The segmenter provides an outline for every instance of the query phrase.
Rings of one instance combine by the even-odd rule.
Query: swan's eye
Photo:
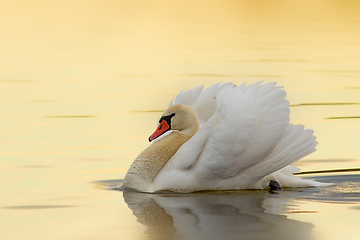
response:
[[[162,128],[162,124],[161,126],[163,120],[165,120],[170,127],[171,125],[171,118],[175,116],[175,113],[173,113],[171,114],[166,116],[162,116],[159,120],[160,125],[159,126],[160,130]]]

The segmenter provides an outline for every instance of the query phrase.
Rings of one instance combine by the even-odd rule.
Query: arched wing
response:
[[[195,109],[198,115],[201,126],[206,122],[213,116],[216,111],[216,102],[215,104],[217,94],[223,90],[231,87],[235,87],[235,85],[231,83],[223,83],[225,84],[218,83],[207,88],[203,90],[203,86],[198,87],[190,90],[183,90],[178,94],[176,98],[170,101],[169,108],[176,104],[182,104],[190,106]]]
[[[268,154],[273,150],[283,135],[286,128],[289,122],[289,102],[285,100],[286,94],[284,90],[280,87],[276,87],[274,82],[262,85],[258,83],[246,87],[245,84],[235,88],[229,88],[225,89],[219,93],[216,100],[217,118],[217,123],[211,132],[203,151],[195,166],[197,171],[202,172],[202,175],[208,178],[219,179],[226,179],[237,175],[246,169],[256,164],[265,159]]]

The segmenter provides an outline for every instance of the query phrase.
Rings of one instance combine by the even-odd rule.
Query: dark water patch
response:
[[[0,80],[1,83],[32,83],[36,81],[28,80],[19,80],[13,79],[15,80]]]
[[[122,186],[124,185],[110,185],[106,187],[106,190],[119,191],[123,191],[126,189]]]
[[[31,210],[48,209],[67,208],[75,207],[77,206],[69,205],[21,205],[19,206],[11,206],[1,207],[4,209],[24,210]]]
[[[33,168],[31,169],[36,168],[50,168],[54,166],[42,165],[26,165],[24,166],[19,166],[19,168]]]
[[[305,179],[308,179],[321,182],[338,184],[343,183],[351,183],[349,182],[356,183],[360,183],[360,174],[351,174],[347,175],[325,175],[321,176],[305,177]]]
[[[106,180],[90,182],[97,186],[97,188],[108,190],[118,191],[122,191],[124,190],[123,183],[124,180],[122,179],[116,179],[112,180]]]
[[[356,185],[352,184],[341,184],[336,186],[328,187],[310,188],[305,190],[297,189],[292,189],[291,196],[293,198],[330,203],[336,203],[351,204],[360,202],[360,193],[356,191],[357,192],[350,192],[355,189],[359,189],[359,184]]]
[[[68,116],[64,115],[65,116],[44,116],[44,118],[88,118],[97,117],[93,115],[79,115],[75,116],[69,115]]]
[[[338,169],[324,170],[308,171],[303,172],[299,173],[295,173],[294,175],[298,175],[311,174],[330,173],[334,173],[345,172],[355,172],[360,171],[360,168],[353,168],[349,169]],[[360,181],[360,174],[359,176],[358,175]]]
[[[324,176],[306,177],[306,179],[327,183],[332,183],[333,185],[323,187],[303,188],[294,188],[287,190],[296,195],[291,197],[301,198],[307,200],[318,201],[322,202],[343,203],[360,203],[360,174],[354,174],[352,175],[330,175]]]
[[[324,106],[331,105],[329,106],[338,105],[359,105],[360,103],[299,103],[301,104],[296,104],[290,105],[291,107],[302,106]]]
[[[124,180],[122,179],[113,179],[109,180],[103,180],[91,182],[91,183],[96,184],[104,185],[107,184],[122,184]]]
[[[345,116],[343,117],[329,117],[324,119],[356,119],[360,118],[360,116]]]
[[[132,113],[154,113],[161,112],[161,113],[165,111],[166,110],[140,110],[136,111],[129,111]]]

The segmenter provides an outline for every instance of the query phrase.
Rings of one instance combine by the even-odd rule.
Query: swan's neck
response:
[[[125,177],[124,182],[124,187],[129,188],[135,189],[144,192],[152,192],[151,184],[159,172],[163,167],[182,145],[192,137],[200,127],[197,123],[193,128],[180,131],[176,131],[161,139],[151,145],[141,153],[135,160],[132,164]]]

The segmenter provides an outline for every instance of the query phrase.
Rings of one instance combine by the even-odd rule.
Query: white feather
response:
[[[173,190],[190,191],[206,189],[222,190],[229,189],[262,188],[267,186],[269,179],[276,179],[284,186],[313,186],[321,184],[313,181],[305,180],[288,173],[294,169],[286,166],[315,151],[316,141],[312,130],[306,130],[300,125],[293,125],[289,123],[289,103],[285,98],[287,93],[280,87],[276,87],[276,83],[262,84],[258,82],[247,87],[243,84],[239,86],[230,83],[214,85],[204,90],[202,86],[196,88],[192,90],[181,91],[175,99],[171,101],[169,107],[176,104],[185,104],[193,107],[197,112],[202,126],[197,133],[178,150],[157,175],[151,186],[153,191],[165,189]]]

